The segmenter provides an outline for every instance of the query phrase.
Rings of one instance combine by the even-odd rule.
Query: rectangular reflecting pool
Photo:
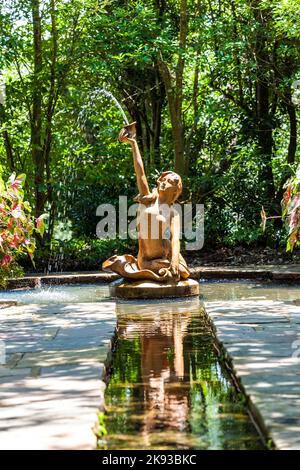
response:
[[[99,439],[99,449],[234,449],[264,449],[263,443],[247,411],[243,395],[236,392],[227,373],[216,354],[213,337],[204,312],[197,299],[193,300],[162,302],[137,302],[117,303],[118,332],[105,399],[107,410],[104,421],[107,434]]]

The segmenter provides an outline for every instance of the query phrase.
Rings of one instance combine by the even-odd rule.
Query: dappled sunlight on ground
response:
[[[257,406],[267,428],[279,448],[286,449],[300,449],[300,413],[299,409],[300,383],[300,308],[294,300],[299,297],[299,288],[289,287],[276,289],[273,285],[274,294],[268,286],[245,286],[239,293],[238,288],[239,284],[231,283],[227,294],[225,283],[221,284],[220,291],[216,286],[216,296],[223,300],[213,300],[213,295],[209,286],[206,294],[205,309],[213,322],[218,339],[224,346],[232,361],[235,374],[240,380],[252,402]],[[245,292],[251,292],[252,288],[255,293],[259,290],[263,293],[265,298],[258,298],[254,299],[250,296],[246,297]]]
[[[6,362],[0,368],[0,431],[1,435],[0,446],[4,449],[22,448],[27,449],[93,449],[96,445],[96,438],[92,429],[97,421],[96,410],[103,405],[104,384],[102,380],[105,372],[104,363],[107,358],[116,324],[115,306],[113,302],[104,301],[103,303],[51,304],[47,305],[41,304],[13,306],[1,311],[0,339],[5,343]]]

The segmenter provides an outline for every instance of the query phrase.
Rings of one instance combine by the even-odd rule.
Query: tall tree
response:
[[[174,75],[173,77],[169,66],[167,62],[164,58],[161,51],[158,61],[159,68],[163,79],[168,100],[170,117],[172,129],[172,134],[174,149],[174,155],[175,171],[182,175],[183,175],[186,169],[185,162],[184,124],[183,121],[183,97],[184,75],[185,57],[186,53],[188,29],[188,21],[187,0],[181,0],[179,10],[179,32],[177,58]]]

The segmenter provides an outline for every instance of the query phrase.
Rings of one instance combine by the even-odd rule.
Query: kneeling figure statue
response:
[[[182,192],[182,181],[179,175],[171,171],[164,171],[157,180],[157,186],[151,193],[147,180],[142,159],[136,139],[136,131],[135,122],[121,129],[118,141],[130,144],[132,149],[134,165],[139,193],[135,199],[139,204],[137,218],[137,225],[139,249],[137,260],[133,255],[113,256],[103,263],[102,268],[118,273],[125,278],[140,280],[149,280],[162,282],[178,281],[189,278],[190,272],[184,259],[180,253],[180,215],[173,205]]]

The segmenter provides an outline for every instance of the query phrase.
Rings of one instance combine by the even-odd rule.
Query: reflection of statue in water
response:
[[[139,194],[136,199],[139,203],[137,223],[139,246],[138,259],[131,255],[113,256],[103,263],[103,269],[110,269],[126,278],[137,279],[148,279],[158,281],[168,281],[172,279],[177,281],[188,278],[190,273],[185,261],[180,253],[180,217],[173,204],[182,192],[182,182],[179,175],[171,171],[163,172],[157,181],[157,188],[150,192],[142,160],[136,139],[136,133],[135,122],[123,128],[119,135],[119,141],[131,144],[133,156]]]
[[[189,325],[194,317],[199,316],[199,299],[182,303],[141,304],[142,315],[134,313],[130,304],[117,304],[116,310],[118,321],[118,339],[132,340],[139,337],[140,345],[140,376],[137,380],[143,382],[143,393],[139,393],[140,406],[143,411],[143,418],[141,422],[140,437],[146,448],[150,446],[155,436],[151,434],[159,430],[162,439],[167,437],[182,440],[186,439],[181,433],[189,428],[188,416],[189,412],[189,392],[190,376],[189,363],[184,361],[184,339],[187,334]],[[169,433],[175,432],[176,436]]]

